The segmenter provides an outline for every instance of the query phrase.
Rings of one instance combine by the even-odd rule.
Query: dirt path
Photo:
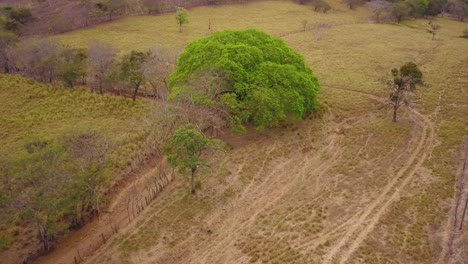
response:
[[[338,259],[340,263],[345,263],[359,247],[363,242],[367,236],[374,228],[382,216],[392,203],[398,200],[400,192],[411,182],[416,172],[421,166],[430,153],[433,146],[434,136],[434,126],[430,120],[425,116],[413,109],[410,109],[413,119],[417,125],[421,127],[422,131],[418,144],[412,151],[411,155],[406,163],[395,175],[382,191],[380,195],[369,205],[364,210],[364,211],[355,222],[346,228],[346,231],[337,245],[333,245],[325,256],[323,262],[326,264],[334,262]],[[380,103],[385,103],[383,99],[371,94],[355,90],[341,89],[364,95]],[[337,228],[343,228],[348,221]]]
[[[155,166],[149,169],[139,177],[118,192],[107,209],[101,213],[99,219],[95,219],[63,240],[56,249],[48,254],[37,259],[34,263],[49,264],[66,264],[84,261],[114,236],[117,231],[131,224],[136,217],[135,212],[139,206],[143,204],[144,197],[149,195],[150,191],[149,186],[149,182],[154,183],[157,181],[161,188],[158,193],[162,191],[169,183],[173,178],[171,173],[166,174],[165,170],[167,166],[165,162],[161,161]]]
[[[325,259],[324,263],[330,263],[330,261],[344,245],[351,241],[348,248],[341,254],[339,263],[345,263],[362,243],[367,236],[374,228],[383,214],[389,206],[399,198],[400,191],[407,186],[430,152],[434,135],[434,131],[431,123],[423,116],[414,110],[411,110],[420,120],[416,122],[423,128],[417,148],[413,152],[410,158],[406,164],[396,175],[392,180],[382,191],[381,195],[366,209],[364,214],[349,228],[344,237],[337,246],[333,247],[327,255]]]
[[[463,232],[459,229],[463,216],[464,208],[465,203],[468,198],[468,139],[465,139],[462,150],[462,155],[465,155],[457,175],[460,175],[457,180],[456,193],[454,201],[454,205],[451,211],[450,217],[448,221],[448,227],[446,228],[447,232],[445,232],[443,248],[437,263],[445,263],[447,264],[454,263],[454,253],[455,255],[454,245],[457,239]]]

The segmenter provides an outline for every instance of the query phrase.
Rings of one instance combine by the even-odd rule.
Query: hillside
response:
[[[464,202],[468,194],[468,177],[462,168],[468,156],[468,40],[460,37],[467,24],[442,17],[432,19],[441,26],[434,41],[428,31],[428,20],[410,19],[398,24],[370,24],[370,12],[365,5],[350,11],[341,1],[329,1],[332,8],[328,13],[315,12],[313,8],[288,1],[261,1],[238,5],[198,7],[189,10],[190,23],[179,33],[173,14],[131,17],[53,37],[69,47],[86,48],[94,38],[110,44],[123,54],[133,50],[144,51],[153,47],[162,47],[180,51],[192,40],[223,29],[256,27],[280,38],[303,56],[319,79],[322,89],[318,98],[323,110],[302,121],[291,121],[277,128],[258,131],[251,129],[244,135],[236,135],[226,130],[219,131],[218,137],[226,141],[232,148],[210,160],[210,167],[200,171],[202,185],[195,196],[187,192],[185,176],[179,172],[167,190],[140,208],[146,196],[154,197],[147,185],[153,177],[166,169],[162,162],[147,173],[140,173],[137,181],[129,187],[122,187],[121,193],[112,202],[113,211],[106,212],[105,219],[70,234],[53,252],[38,259],[37,263],[184,263],[463,263],[468,257],[465,249],[468,242],[467,216],[463,232],[457,231]],[[82,90],[56,89],[15,76],[2,75],[0,85],[0,142],[8,152],[18,151],[33,135],[59,137],[76,128],[96,130],[117,142],[116,156],[121,169],[146,148],[148,131],[163,131],[157,126],[148,127],[146,116],[154,113],[146,100],[132,102],[126,99],[92,94]],[[387,82],[391,79],[391,69],[410,61],[415,62],[423,72],[425,84],[416,90],[409,106],[401,108],[398,122],[392,122],[392,112],[385,103],[388,96]],[[128,197],[138,195],[138,213],[131,216]],[[15,254],[11,250],[0,253],[1,257]],[[119,231],[114,233],[113,227],[117,222]]]
[[[468,61],[466,40],[458,37],[466,24],[440,18],[436,20],[442,27],[434,42],[426,31],[427,20],[409,20],[400,25],[368,23],[368,12],[363,6],[352,12],[341,3],[333,2],[333,10],[326,14],[314,12],[311,8],[281,1],[267,1],[243,5],[197,8],[189,11],[191,22],[179,33],[171,15],[129,18],[93,28],[69,33],[58,37],[62,42],[80,47],[86,46],[89,40],[96,38],[111,43],[121,50],[138,49],[142,50],[159,45],[181,49],[189,40],[209,34],[208,25],[210,20],[213,29],[256,27],[279,36],[304,56],[319,77],[323,90],[319,98],[329,109],[322,119],[312,119],[286,128],[251,134],[231,151],[212,162],[217,169],[206,172],[202,192],[195,198],[182,191],[171,193],[145,211],[143,215],[87,260],[88,263],[329,263],[415,263],[442,262],[448,251],[454,250],[453,260],[465,258],[459,251],[463,244],[453,244],[448,248],[452,223],[456,181],[464,154],[460,146],[467,131],[466,117],[468,112],[467,73]],[[416,62],[425,74],[427,85],[418,90],[411,110],[407,109],[399,123],[394,124],[382,102],[386,95],[385,80],[390,77],[390,69],[408,61]],[[61,257],[59,252],[44,259],[42,263],[51,263]],[[301,22],[308,19],[308,30],[301,32]],[[182,181],[177,181],[176,185],[183,188]]]
[[[109,186],[113,186],[138,168],[153,150],[150,146],[153,133],[148,130],[152,123],[148,122],[151,111],[151,104],[143,101],[135,102],[119,97],[97,95],[83,89],[69,89],[45,85],[20,76],[1,74],[0,79],[0,142],[1,147],[0,158],[2,181],[2,187],[6,187],[12,179],[7,174],[3,174],[8,164],[27,158],[30,152],[29,146],[43,142],[54,144],[82,135],[97,135],[101,138],[111,143],[106,158],[106,166],[111,176],[108,180]],[[2,215],[0,221],[2,252],[2,263],[13,263],[24,254],[36,250],[36,244],[26,241],[36,241],[36,228],[32,223],[22,222],[20,214]],[[22,194],[30,193],[29,189],[23,189]],[[143,115],[147,116],[145,122]],[[88,148],[84,144],[83,149]]]

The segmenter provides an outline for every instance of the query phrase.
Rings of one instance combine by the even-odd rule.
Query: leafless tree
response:
[[[97,41],[92,41],[88,54],[88,84],[91,90],[91,91],[98,92],[102,94],[105,90],[106,83],[108,80],[113,68],[116,63],[116,50],[110,45]]]
[[[430,19],[428,23],[430,27],[431,28],[426,31],[431,34],[432,34],[432,40],[436,39],[435,38],[435,34],[436,36],[437,31],[439,31],[440,27],[440,25],[435,23],[431,20]]]
[[[463,22],[466,16],[468,16],[468,3],[462,0],[451,0],[449,3],[449,8],[450,12],[456,16],[458,20]]]
[[[107,139],[94,132],[88,132],[86,133],[78,133],[70,135],[66,137],[64,145],[71,160],[74,170],[74,176],[76,179],[76,192],[79,196],[74,206],[72,222],[72,226],[79,226],[81,216],[82,218],[85,212],[92,215],[99,212],[99,206],[101,202],[100,198],[108,182],[108,178],[105,172],[107,161],[107,156],[111,148],[111,142]]]
[[[8,59],[11,63],[11,67],[15,71],[35,79],[42,82],[52,83],[57,79],[58,71],[60,45],[51,39],[31,39],[31,40],[21,43],[16,47],[9,50],[8,55]]]
[[[166,99],[168,92],[168,78],[170,73],[172,72],[176,65],[177,59],[177,52],[170,50],[157,47],[159,48],[152,48],[148,57],[143,66],[143,70],[146,80],[150,85],[153,89],[155,97],[159,99]]]
[[[361,0],[343,0],[343,2],[347,4],[350,9],[354,9],[357,6],[361,4],[362,4],[363,1]]]
[[[367,3],[367,6],[370,12],[370,20],[376,23],[380,23],[387,22],[391,21],[392,4],[390,2],[383,0],[375,0],[377,1],[372,1]]]

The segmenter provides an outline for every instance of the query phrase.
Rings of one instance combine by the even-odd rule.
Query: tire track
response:
[[[400,191],[411,181],[416,171],[423,163],[430,151],[430,147],[434,137],[434,130],[429,120],[424,116],[412,109],[410,109],[414,119],[418,125],[422,127],[421,137],[415,150],[404,167],[398,171],[397,175],[390,181],[382,191],[379,197],[369,206],[365,209],[363,214],[358,218],[357,222],[350,227],[338,244],[331,249],[326,256],[323,263],[331,263],[334,257],[338,255],[345,245],[349,244],[349,248],[342,254],[341,259],[338,263],[345,263],[362,243],[378,222],[386,210],[392,203],[398,199]],[[411,172],[399,183],[401,178],[409,171]],[[362,93],[372,99],[376,98],[375,96]],[[420,157],[418,161],[415,160]],[[372,215],[375,211],[376,213]]]

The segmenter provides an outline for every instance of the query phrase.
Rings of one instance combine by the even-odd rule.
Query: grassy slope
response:
[[[318,76],[324,88],[321,96],[338,116],[344,119],[376,110],[374,105],[364,105],[367,101],[339,89],[349,89],[382,96],[386,94],[384,80],[388,77],[390,69],[408,61],[415,61],[424,72],[428,86],[420,89],[415,99],[415,107],[423,113],[428,114],[436,125],[438,140],[424,166],[429,172],[429,176],[421,172],[403,193],[403,198],[389,208],[379,223],[352,257],[355,262],[389,263],[393,262],[428,263],[438,257],[438,249],[442,240],[431,235],[435,232],[439,232],[445,225],[447,206],[442,206],[454,193],[455,166],[462,135],[467,134],[468,88],[468,46],[465,39],[458,38],[466,24],[444,19],[435,20],[443,27],[434,42],[426,31],[426,20],[412,20],[399,25],[384,25],[366,24],[367,19],[365,10],[348,11],[342,4],[332,1],[334,10],[327,14],[317,13],[308,8],[287,2],[269,2],[242,5],[197,8],[190,11],[191,24],[186,26],[183,33],[179,34],[172,14],[155,17],[136,17],[114,22],[91,29],[68,33],[59,37],[63,42],[81,47],[97,36],[124,51],[134,48],[145,49],[155,45],[182,48],[189,40],[209,34],[207,27],[209,18],[215,30],[226,28],[239,28],[254,26],[276,35],[300,30],[302,19],[309,19],[309,24],[326,23],[340,25],[320,31],[321,39],[316,41],[316,31],[290,35],[283,37],[291,46],[303,54]],[[348,134],[346,155],[352,156],[366,140],[359,135],[376,134],[371,140],[369,154],[379,156],[402,140],[398,134],[406,135],[409,131],[407,126],[396,126],[386,121],[387,116],[376,113],[377,122],[354,127]],[[338,174],[348,172],[348,198],[350,208],[359,201],[352,201],[354,189],[359,190],[363,186],[379,186],[385,179],[379,174],[369,174],[373,178],[356,179],[366,168],[355,167],[342,161],[331,172]],[[265,251],[288,253],[293,243],[270,244],[265,240],[260,247],[256,240],[262,237],[262,232],[250,230],[256,237],[246,236],[241,239],[241,250],[253,259],[258,258],[257,252]],[[142,247],[142,240],[137,233],[122,246],[127,257]],[[170,220],[174,210],[191,210],[190,201],[183,199],[179,204],[175,203],[166,214]],[[152,227],[144,226],[140,233],[145,233],[144,228],[159,228],[156,233],[164,231],[164,227],[156,223]],[[327,250],[319,247],[312,254],[320,255]],[[193,204],[198,211],[209,212],[206,206],[198,208]],[[259,228],[269,229],[259,219]],[[183,221],[179,221],[175,229],[184,227]],[[311,255],[302,255],[305,260]],[[193,219],[193,211],[188,218]],[[255,247],[251,251],[249,245]]]
[[[70,32],[57,36],[62,42],[75,47],[87,47],[92,40],[97,39],[111,44],[123,52],[127,52],[132,49],[143,50],[156,46],[162,46],[168,48],[181,49],[192,40],[210,34],[208,27],[210,20],[212,32],[225,29],[256,27],[260,28],[273,35],[277,35],[301,29],[303,20],[308,20],[310,25],[317,23],[355,23],[367,21],[365,17],[346,12],[342,12],[332,15],[313,12],[304,12],[304,7],[282,1],[264,1],[266,2],[251,3],[243,5],[231,5],[212,7],[200,7],[189,10],[189,24],[183,26],[183,33],[178,33],[179,29],[173,14],[165,14],[158,16],[147,16],[131,17],[97,26],[93,28]],[[355,12],[363,15],[363,9]],[[345,9],[345,5],[340,8]]]
[[[0,82],[0,138],[0,144],[2,148],[2,154],[13,154],[18,151],[22,151],[25,144],[34,139],[47,138],[51,139],[60,137],[73,131],[95,131],[110,139],[117,147],[115,165],[123,168],[137,155],[140,142],[135,139],[141,136],[143,132],[141,128],[137,128],[133,125],[144,112],[146,103],[139,101],[135,103],[130,100],[119,97],[105,96],[94,94],[82,89],[76,89],[56,88],[33,81],[19,76],[7,75],[0,75]]]

